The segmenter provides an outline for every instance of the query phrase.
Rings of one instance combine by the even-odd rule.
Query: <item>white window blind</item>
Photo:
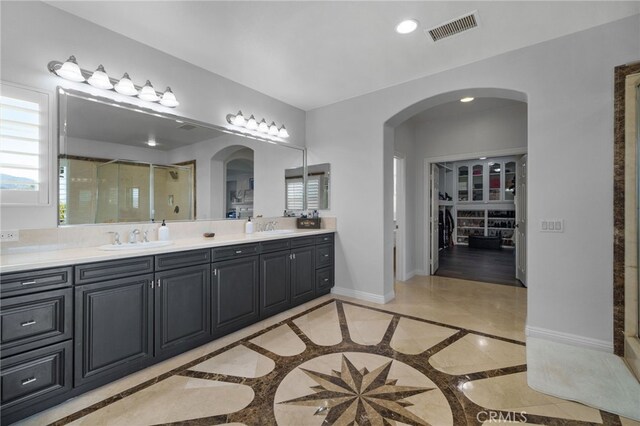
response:
[[[303,210],[303,198],[304,184],[302,178],[296,178],[294,179],[286,179],[286,190],[287,210]]]
[[[5,83],[0,83],[0,193],[2,197],[2,204],[47,204],[49,183],[48,170],[49,148],[49,131],[48,127],[49,115],[48,94],[10,85]]]
[[[319,209],[320,201],[320,176],[309,176],[307,182],[307,210],[315,210]]]

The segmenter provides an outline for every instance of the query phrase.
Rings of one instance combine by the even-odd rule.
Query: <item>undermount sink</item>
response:
[[[295,231],[296,230],[288,229],[280,229],[278,230],[274,230],[264,231],[258,232],[258,234],[263,235],[277,235],[294,233]]]
[[[148,241],[150,242],[136,243],[123,243],[120,245],[109,244],[107,245],[99,246],[98,249],[108,251],[138,250],[143,250],[156,248],[166,246],[173,244],[173,241]]]

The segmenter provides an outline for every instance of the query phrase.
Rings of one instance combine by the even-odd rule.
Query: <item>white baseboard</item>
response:
[[[613,352],[613,343],[608,341],[598,339],[594,339],[569,333],[565,333],[537,327],[527,326],[525,328],[525,334],[530,337],[544,339],[573,346],[575,346],[611,353]]]
[[[331,291],[332,294],[335,294],[340,296],[351,297],[365,301],[381,304],[384,304],[389,302],[395,298],[395,294],[393,290],[385,295],[380,295],[373,293],[365,292],[346,288],[338,287],[333,287]]]

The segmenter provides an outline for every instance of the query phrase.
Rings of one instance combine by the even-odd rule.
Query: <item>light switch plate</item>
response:
[[[540,232],[547,232],[560,233],[564,232],[564,219],[548,219],[540,221]]]

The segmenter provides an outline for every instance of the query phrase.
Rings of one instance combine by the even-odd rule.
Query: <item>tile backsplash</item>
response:
[[[157,231],[161,223],[153,223],[145,224],[139,223],[121,224],[112,224],[62,227],[45,229],[30,229],[20,230],[20,241],[7,242],[0,244],[0,254],[25,253],[35,251],[44,251],[86,247],[93,247],[112,243],[115,237],[109,232],[118,232],[122,242],[127,242],[129,234],[133,229],[139,229],[141,234],[147,230],[149,241],[158,240]],[[199,220],[187,222],[169,222],[170,234],[170,239],[175,240],[198,237],[207,232],[213,232],[219,235],[243,234],[246,220]],[[296,218],[290,217],[276,217],[272,218],[254,218],[256,225],[266,222],[277,221],[276,229],[296,229]],[[336,217],[322,217],[322,229],[336,229]]]

